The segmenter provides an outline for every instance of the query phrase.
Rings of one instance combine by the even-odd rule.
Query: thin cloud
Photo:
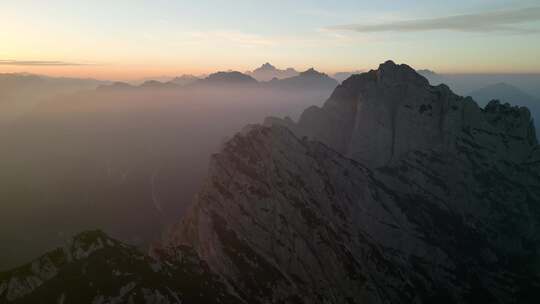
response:
[[[540,7],[528,7],[530,8],[512,9],[471,14],[457,15],[423,19],[403,20],[372,24],[352,24],[329,27],[330,30],[346,30],[364,33],[389,32],[412,32],[435,31],[442,30],[464,32],[480,32],[484,33],[493,32],[503,32],[524,34],[527,33],[539,33],[540,29],[520,27],[516,26],[531,22],[540,21]]]
[[[52,61],[32,60],[0,60],[0,65],[8,66],[75,66],[92,65],[94,64],[82,63],[67,62],[61,61]]]
[[[214,37],[225,40],[229,41],[238,45],[250,47],[261,46],[270,46],[276,43],[272,40],[258,35],[246,33],[235,31],[215,31],[217,32],[211,33],[210,37]]]

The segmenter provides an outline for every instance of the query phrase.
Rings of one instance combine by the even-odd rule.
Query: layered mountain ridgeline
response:
[[[183,303],[241,303],[236,297],[227,293],[225,286],[216,276],[211,274],[205,263],[200,260],[191,248],[182,246],[168,249],[167,262],[162,262],[141,253],[136,249],[111,238],[99,231],[90,231],[75,236],[71,242],[65,246],[52,251],[26,265],[5,273],[0,273],[0,303]]]
[[[70,94],[82,90],[94,89],[101,85],[109,84],[109,81],[101,81],[93,79],[65,78],[66,77],[52,77],[23,73],[0,73],[0,124],[4,129],[4,124],[8,124],[29,112],[36,105],[57,95]]]
[[[138,86],[133,86],[126,83],[118,82],[107,85],[100,86],[98,90],[106,90],[104,91],[117,90],[152,89],[173,90],[189,88],[228,87],[230,89],[237,87],[247,87],[252,88],[297,90],[301,89],[320,90],[332,90],[338,85],[337,81],[326,74],[317,71],[312,68],[300,73],[295,72],[292,74],[286,72],[287,77],[274,77],[266,81],[258,80],[250,75],[235,71],[219,72],[211,74],[208,77],[200,79],[195,77],[186,79],[176,78],[167,82],[162,82],[154,80],[148,80]]]
[[[333,89],[339,84],[336,80],[328,76],[327,74],[319,72],[312,68],[309,69],[294,76],[289,78],[279,79],[274,78],[274,79],[266,83],[266,85],[276,88],[289,89],[301,88],[310,89],[315,89],[319,90],[323,89]]]
[[[246,72],[249,75],[253,77],[259,81],[269,81],[275,78],[278,79],[282,79],[296,76],[300,73],[293,68],[279,69],[269,63],[265,63],[255,70]]]
[[[76,258],[68,260],[49,276],[39,275],[39,286],[16,298],[5,298],[17,290],[21,279],[16,270],[0,276],[0,295],[6,299],[36,303],[37,291],[52,292],[51,299],[76,302],[66,294],[92,294],[87,299],[122,297],[118,302],[128,302],[126,295],[148,294],[155,290],[161,295],[211,293],[202,303],[237,301],[244,303],[535,303],[540,285],[540,152],[528,110],[493,102],[481,109],[471,99],[456,96],[445,86],[431,86],[410,67],[387,62],[377,70],[351,77],[338,87],[323,107],[307,109],[296,124],[291,120],[268,119],[267,126],[249,126],[227,142],[219,153],[213,155],[207,179],[188,214],[150,259],[120,244],[95,251],[80,263]],[[122,287],[133,281],[115,278],[113,270],[119,268],[136,275],[138,284],[133,293]],[[203,269],[197,287],[187,288],[182,269]],[[95,280],[86,275],[89,269],[98,269],[95,275],[112,287],[94,289]],[[185,250],[195,262],[179,265]],[[134,256],[139,257],[133,266],[124,266]],[[66,278],[74,278],[78,285],[73,288]],[[74,268],[74,274],[60,275]],[[36,282],[31,275],[25,282]]]

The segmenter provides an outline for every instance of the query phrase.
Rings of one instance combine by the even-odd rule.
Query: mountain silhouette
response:
[[[303,72],[299,73],[299,75],[283,79],[277,79],[275,78],[269,82],[267,84],[275,88],[288,89],[297,89],[301,88],[306,89],[310,88],[323,89],[331,89],[335,88],[338,84],[336,80],[330,77],[326,74],[316,71],[313,67]]]
[[[247,74],[253,77],[259,81],[269,81],[275,78],[280,79],[296,76],[299,74],[296,70],[292,68],[288,68],[283,70],[277,68],[269,63],[266,63],[258,68],[252,71],[248,71]]]

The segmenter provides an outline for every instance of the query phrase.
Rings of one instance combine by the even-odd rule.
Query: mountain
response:
[[[531,112],[531,114],[536,124],[540,123],[540,98],[536,98],[524,92],[520,89],[512,85],[505,83],[496,83],[498,84],[491,85],[472,91],[468,95],[474,98],[479,104],[484,105],[493,100],[499,100],[502,102],[506,102],[512,105],[527,107]]]
[[[477,89],[467,94],[472,97],[481,104],[486,104],[492,100],[499,100],[502,102],[507,102],[516,105],[530,107],[537,107],[540,103],[540,99],[535,98],[528,94],[524,92],[520,89],[512,85],[502,82]]]
[[[346,72],[338,72],[332,75],[332,77],[338,81],[340,83],[348,78],[353,75],[358,74],[360,74],[364,71],[357,70],[356,71]]]
[[[331,89],[335,88],[338,84],[336,80],[330,77],[326,74],[319,72],[312,68],[310,68],[296,76],[283,79],[277,79],[275,78],[269,82],[266,83],[274,88],[287,89]]]
[[[251,128],[236,136],[213,159],[206,185],[198,196],[198,201],[176,235],[179,242],[193,245],[202,258],[251,303],[263,303],[270,298],[278,302],[293,298],[298,303],[377,303],[490,302],[513,303],[535,302],[532,291],[539,287],[540,205],[540,152],[527,109],[512,107],[494,102],[482,109],[471,99],[455,95],[444,85],[433,87],[410,67],[387,62],[374,71],[352,77],[339,86],[322,108],[308,108],[297,125],[289,125],[297,136],[280,126]]]
[[[425,78],[434,77],[438,76],[438,74],[432,70],[428,69],[420,69],[416,71],[419,74],[425,77]]]
[[[432,85],[436,85],[444,83],[448,84],[447,81],[446,77],[431,70],[427,69],[419,69],[421,70],[417,70],[417,73],[421,75],[427,79]]]
[[[122,296],[128,288],[112,273],[119,267],[132,275],[141,293],[167,295],[185,290],[183,269],[202,269],[204,282],[190,290],[195,294],[217,294],[232,302],[258,303],[536,303],[540,279],[540,150],[528,109],[492,101],[482,109],[472,99],[457,96],[445,85],[434,86],[410,67],[389,61],[366,73],[352,76],[337,87],[323,106],[307,108],[297,122],[270,117],[264,124],[248,126],[224,144],[220,152],[212,156],[207,178],[188,213],[153,252],[151,261],[133,251],[122,254],[124,246],[119,244],[107,251],[119,260],[105,255],[82,260],[72,259],[50,275],[21,276],[14,271],[0,274],[0,297],[15,293],[22,296],[14,300],[38,303],[38,290],[55,290],[53,299],[61,299],[62,294],[80,290],[91,299],[102,299],[104,286],[96,289],[93,284],[112,281],[107,296]],[[145,269],[153,269],[153,262],[163,266],[155,271],[156,278],[146,283]],[[178,256],[185,256],[184,251],[197,262],[178,265]],[[34,262],[23,267],[23,274],[41,268]],[[122,266],[131,256],[140,256],[134,266]],[[21,295],[21,281],[34,286]],[[67,278],[76,278],[81,287],[71,287]],[[75,268],[74,275],[58,275]],[[213,297],[207,303],[217,302]]]
[[[296,76],[299,74],[296,70],[292,68],[288,68],[283,70],[277,68],[269,63],[266,63],[261,66],[255,70],[246,72],[246,73],[259,81],[269,81],[275,78],[280,79],[292,77]]]
[[[164,303],[240,303],[235,297],[227,293],[222,282],[208,271],[207,267],[189,247],[174,247],[174,257],[170,256],[167,263],[160,262],[130,246],[123,244],[99,231],[89,231],[75,236],[71,242],[40,257],[31,263],[0,275],[0,303]]]
[[[185,86],[190,85],[194,83],[199,80],[201,79],[193,75],[183,75],[181,76],[173,78],[175,79],[170,80],[170,83],[173,83],[181,86]]]
[[[75,92],[94,89],[102,85],[108,84],[110,82],[92,79],[57,77],[53,77],[24,73],[0,73],[0,124],[6,123],[10,123],[24,115],[43,102],[56,96],[71,94]]]
[[[144,248],[184,214],[201,185],[206,173],[210,155],[218,150],[224,140],[246,124],[261,121],[268,115],[298,117],[307,106],[322,103],[334,88],[319,90],[315,88],[279,90],[262,84],[246,85],[227,84],[204,86],[190,85],[173,89],[145,88],[118,83],[109,87],[104,85],[98,90],[87,90],[50,99],[33,108],[7,128],[0,128],[0,137],[4,148],[0,157],[0,197],[9,197],[10,202],[0,209],[1,230],[0,271],[12,268],[56,246],[74,233],[98,227],[121,241]]]
[[[96,90],[105,91],[110,90],[108,91],[123,90],[127,90],[136,88],[136,87],[128,83],[124,82],[114,82],[114,83],[103,85],[100,86],[96,88]]]
[[[177,89],[181,87],[180,85],[173,82],[163,82],[156,80],[147,80],[139,85],[132,85],[128,83],[124,82],[114,82],[110,84],[100,85],[102,86],[97,87],[97,91],[125,91],[141,89],[153,90],[168,89]]]
[[[217,72],[209,75],[209,76],[194,83],[196,85],[254,85],[258,83],[254,78],[248,75],[235,71],[230,71],[228,72]]]
[[[143,83],[139,86],[140,88],[151,89],[174,89],[179,87],[180,85],[177,84],[173,82],[162,82],[155,80],[148,80]]]
[[[469,73],[465,74],[453,73],[437,73],[433,71],[425,69],[426,70],[418,70],[418,73],[427,78],[433,86],[435,85],[443,83],[452,88],[455,93],[462,95],[467,95],[471,92],[500,83],[508,84],[517,88],[527,94],[536,98],[540,98],[540,74],[498,74],[494,73],[486,74],[479,74]]]

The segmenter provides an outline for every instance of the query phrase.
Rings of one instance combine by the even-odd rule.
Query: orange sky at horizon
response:
[[[214,68],[210,67],[190,66],[158,66],[134,65],[97,64],[93,65],[20,65],[0,65],[0,73],[26,73],[56,77],[90,78],[101,80],[124,81],[134,81],[147,78],[170,77],[180,76],[184,74],[199,75],[205,75],[219,71],[235,70],[243,72],[257,68],[261,64],[250,67],[237,68],[224,66]],[[504,71],[486,68],[482,70],[444,69],[440,70],[436,68],[422,66],[418,67],[410,64],[413,68],[422,69],[429,69],[441,74],[540,74],[540,72],[527,70],[519,71]],[[376,69],[378,65],[362,67],[347,69],[333,69],[329,70],[315,66],[312,67],[320,71],[331,75],[337,72],[362,71],[366,71],[370,69]],[[305,70],[313,66],[303,67],[294,67],[299,71]],[[285,69],[285,66],[277,66],[277,68]],[[394,61],[397,63],[405,63],[407,62]]]
[[[540,61],[538,55],[540,48],[540,7],[537,0],[462,0],[445,2],[433,1],[391,1],[343,0],[336,2],[300,0],[296,1],[227,1],[225,5],[216,6],[216,2],[207,0],[191,1],[81,1],[73,0],[49,1],[23,0],[2,3],[0,15],[0,73],[28,73],[45,75],[123,81],[165,76],[171,77],[187,74],[201,75],[219,71],[235,70],[242,72],[255,69],[267,61],[281,69],[292,67],[300,71],[313,67],[328,74],[373,69],[386,60],[407,64],[416,69],[429,69],[441,74],[459,73],[540,74]]]

